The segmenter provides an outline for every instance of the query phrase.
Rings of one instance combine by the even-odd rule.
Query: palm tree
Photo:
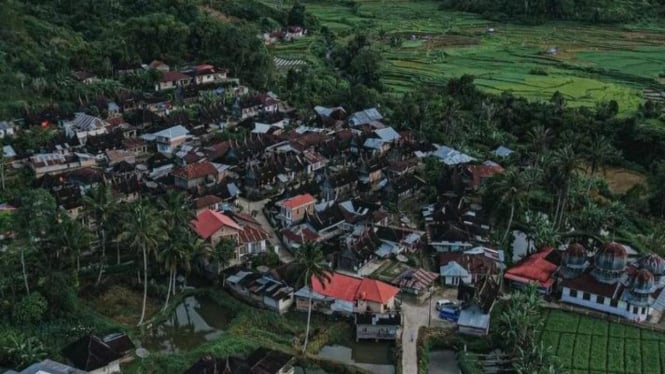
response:
[[[505,233],[502,237],[502,242],[505,242],[511,229],[517,205],[519,205],[524,196],[525,190],[524,182],[521,175],[517,169],[510,168],[498,176],[494,183],[490,186],[499,197],[500,204],[505,205],[510,207],[510,212]]]
[[[106,229],[109,224],[109,220],[115,204],[110,186],[103,182],[90,190],[87,194],[83,196],[83,205],[88,217],[94,220],[98,239],[101,252],[98,276],[96,282],[97,286],[101,282],[106,258],[107,233]]]
[[[603,168],[606,163],[613,157],[617,156],[618,152],[607,138],[601,135],[602,136],[595,137],[588,148],[587,157],[590,164],[591,174],[593,175],[598,169]]]
[[[553,135],[551,130],[541,125],[539,125],[530,129],[526,135],[529,146],[529,151],[533,158],[533,166],[538,165],[542,160],[543,156],[553,139]]]
[[[194,211],[189,204],[186,198],[186,195],[179,191],[175,190],[170,190],[158,200],[161,211],[162,210],[168,229],[171,230],[178,228],[189,228],[191,220],[195,219],[195,215]]]
[[[171,293],[175,294],[175,287],[176,275],[179,268],[183,268],[188,272],[190,268],[190,262],[192,254],[192,247],[190,244],[190,238],[186,236],[176,238],[172,238],[159,255],[159,259],[163,264],[165,270],[169,272],[168,281],[168,287],[166,300],[163,309],[164,311],[168,306]]]
[[[210,245],[208,249],[210,258],[216,263],[217,267],[217,275],[222,275],[222,286],[225,286],[225,275],[222,271],[229,265],[231,260],[235,257],[235,250],[236,246],[234,240],[227,238],[222,238],[215,244]]]
[[[569,194],[571,180],[576,172],[579,168],[579,160],[578,156],[570,145],[568,145],[563,148],[553,152],[551,163],[558,180],[559,190],[556,208],[553,221],[557,227],[560,225],[563,219]]]
[[[327,283],[331,280],[330,270],[325,261],[324,255],[318,245],[310,242],[306,242],[297,250],[293,264],[299,275],[297,284],[305,286],[309,288],[309,299],[307,321],[303,351],[305,354],[308,344],[311,318],[313,290],[312,292],[312,282],[315,278],[325,289]]]
[[[149,255],[155,251],[161,242],[167,237],[166,224],[164,220],[153,206],[143,201],[139,201],[131,206],[129,215],[123,224],[123,232],[119,235],[119,239],[128,241],[130,247],[136,251],[141,253],[143,260],[143,278],[144,292],[141,316],[138,325],[140,325],[144,322],[147,298],[148,276],[148,261]]]
[[[80,268],[80,255],[90,244],[90,233],[81,226],[80,222],[70,218],[67,214],[63,214],[59,219],[58,231],[55,238],[57,245],[62,252],[63,255],[68,254],[71,260],[72,271],[77,287],[78,285],[78,276]]]

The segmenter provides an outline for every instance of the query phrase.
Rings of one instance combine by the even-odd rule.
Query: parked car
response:
[[[456,303],[450,300],[446,299],[441,299],[436,302],[436,310],[442,310],[440,309],[444,306],[455,306],[456,304]]]
[[[453,322],[457,322],[458,319],[460,314],[460,307],[452,303],[447,305],[442,305],[440,309],[439,310],[439,317],[442,319]]]

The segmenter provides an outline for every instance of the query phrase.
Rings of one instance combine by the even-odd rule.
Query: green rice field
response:
[[[665,334],[648,330],[567,312],[549,309],[546,313],[546,324],[540,339],[544,345],[552,347],[564,365],[571,373],[656,374],[665,372]]]
[[[395,92],[406,92],[424,84],[435,85],[445,83],[448,79],[466,74],[474,74],[478,87],[489,92],[509,91],[531,99],[548,100],[556,90],[565,95],[571,105],[594,105],[599,101],[616,99],[622,112],[633,111],[642,100],[642,89],[655,84],[659,74],[665,72],[665,30],[656,26],[590,26],[573,23],[559,22],[533,26],[493,23],[476,15],[439,9],[440,2],[427,0],[356,0],[360,5],[356,11],[346,3],[332,0],[305,0],[307,10],[317,16],[323,25],[334,31],[340,40],[359,32],[371,35],[382,51],[384,58],[383,83]],[[313,46],[322,47],[320,38],[313,36],[290,43],[281,44],[271,47],[277,57],[310,58]],[[403,41],[399,47],[391,47],[389,41],[397,35]],[[265,0],[266,4],[275,5],[271,0]],[[491,26],[495,32],[487,32]]]

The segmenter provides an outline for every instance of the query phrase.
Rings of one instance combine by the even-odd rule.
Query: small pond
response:
[[[457,356],[455,352],[450,350],[442,350],[438,351],[431,351],[429,354],[429,359],[428,374],[457,374],[461,373],[460,369],[457,362]]]
[[[207,296],[190,296],[177,306],[171,316],[163,322],[152,327],[152,329],[146,332],[142,339],[145,348],[153,352],[169,352],[173,353],[190,350],[205,342],[213,340],[221,335],[233,317],[232,313],[221,307]]]
[[[395,373],[393,352],[394,344],[387,342],[351,342],[348,346],[338,345],[328,345],[323,347],[318,355],[319,357],[343,363],[354,365],[374,373],[383,374],[390,374]]]

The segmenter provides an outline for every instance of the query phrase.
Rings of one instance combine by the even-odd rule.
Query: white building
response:
[[[634,321],[659,320],[665,308],[665,260],[654,254],[648,255],[632,263],[628,264],[628,257],[624,247],[616,243],[608,243],[598,250],[593,257],[588,257],[585,248],[578,244],[571,244],[563,254],[562,265],[559,271],[560,276],[564,278],[561,283],[562,289],[561,301],[595,310],[620,316]]]
[[[104,134],[106,134],[109,123],[97,117],[80,112],[77,112],[73,120],[63,122],[63,127],[68,138],[76,137],[81,145],[85,145],[88,136],[94,136]]]
[[[152,134],[145,134],[141,136],[142,139],[149,142],[153,142],[156,144],[158,152],[169,155],[173,153],[177,147],[186,142],[190,132],[182,125],[178,125]]]

